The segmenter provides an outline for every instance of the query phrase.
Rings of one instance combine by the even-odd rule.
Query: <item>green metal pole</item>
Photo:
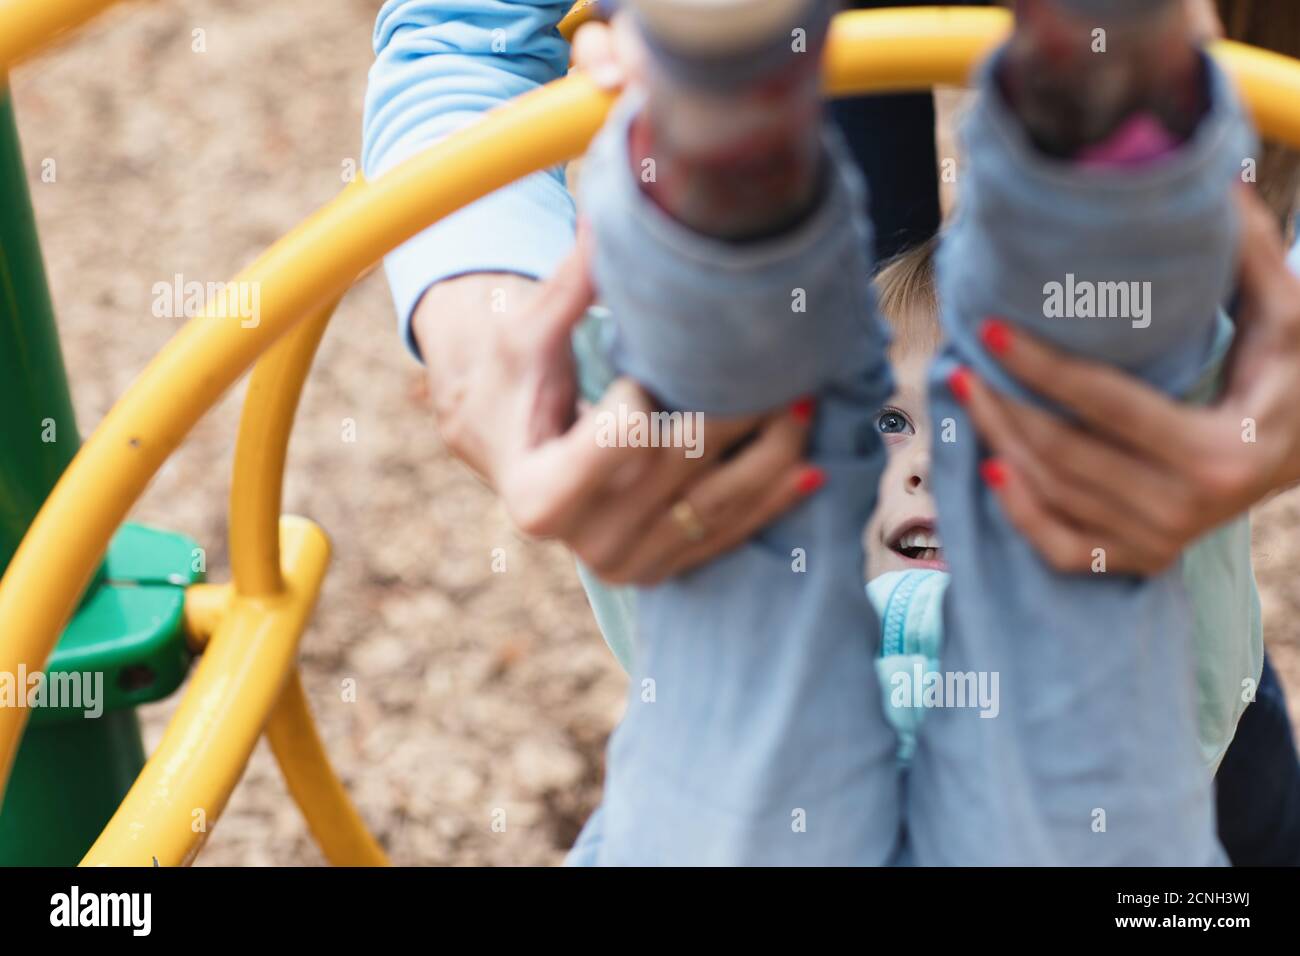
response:
[[[4,76],[0,73],[0,575],[4,571],[33,518],[78,448],[79,440],[32,209],[11,100]],[[0,813],[0,865],[75,865],[115,809],[143,763],[143,749],[134,709],[94,718],[29,727],[19,751]]]
[[[0,275],[0,525],[0,574],[5,568],[48,493],[77,450],[79,440],[41,255],[8,88],[0,88]]]

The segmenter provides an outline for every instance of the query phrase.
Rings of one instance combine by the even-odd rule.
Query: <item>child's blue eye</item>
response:
[[[912,426],[904,414],[896,410],[886,409],[879,413],[877,424],[879,431],[884,434],[908,434],[913,432]]]

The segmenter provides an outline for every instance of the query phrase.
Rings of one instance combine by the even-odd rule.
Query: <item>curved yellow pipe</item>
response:
[[[957,7],[934,7],[845,13],[835,17],[823,58],[824,89],[830,96],[928,89],[937,85],[964,86],[975,65],[1011,32],[1013,18],[1009,11],[998,9],[977,10]]]
[[[475,199],[522,176],[579,154],[604,118],[613,96],[574,74],[517,99],[361,187],[348,190],[292,231],[237,277],[236,282],[257,283],[261,293],[261,322],[252,328],[238,320],[239,286],[232,285],[202,316],[188,323],[147,367],[78,453],[33,523],[0,584],[0,619],[6,626],[0,641],[0,669],[35,668],[44,663],[112,534],[156,470],[194,424],[254,359],[299,318],[341,294],[354,276],[423,227]],[[981,54],[1005,35],[1011,21],[1005,11],[944,8],[852,12],[836,17],[827,52],[827,89],[839,93],[923,87],[965,77]],[[1300,101],[1300,63],[1228,42],[1214,48],[1235,75],[1264,132],[1300,147],[1300,116],[1291,105]],[[27,710],[0,709],[0,781],[6,780]],[[906,85],[881,66],[908,70]]]
[[[185,589],[183,611],[183,624],[189,650],[196,654],[201,653],[227,613],[234,594],[233,586],[229,584],[193,583]]]
[[[290,435],[301,392],[323,333],[338,304],[337,298],[292,329],[271,347],[255,366],[244,401],[235,454],[229,506],[229,532],[232,570],[235,589],[240,595],[273,595],[282,588],[278,525],[281,512],[283,478]]]
[[[62,34],[82,24],[119,0],[0,0],[0,76],[18,62],[53,42]]]
[[[194,859],[226,803],[294,670],[298,641],[317,598],[329,557],[329,541],[321,529],[305,519],[286,516],[280,522],[285,590],[272,597],[235,595],[195,668],[188,687],[163,738],[102,834],[85,856],[81,865],[150,865],[156,859],[161,866],[187,865]]]
[[[599,0],[577,0],[557,25],[558,32],[567,40],[571,41],[574,34],[580,26],[596,18],[599,11]]]
[[[231,559],[234,585],[194,585],[186,591],[185,620],[195,651],[205,647],[238,596],[271,597],[284,590],[280,553],[280,512],[285,461],[298,401],[318,345],[337,305],[335,301],[289,331],[256,364],[245,399],[236,451],[230,502]],[[328,861],[339,866],[387,866],[385,854],[366,827],[332,768],[312,718],[297,669],[291,672],[267,721],[266,735],[289,788]],[[225,804],[216,795],[228,790],[228,781],[240,778],[246,757],[236,748],[178,770],[194,791],[193,801],[204,807]],[[104,830],[98,862],[127,863],[138,859],[133,843],[115,830],[135,825],[129,817],[115,817]],[[144,775],[131,790],[157,785]],[[207,826],[217,823],[216,810],[206,815]],[[221,734],[221,726],[213,724],[212,731]]]
[[[283,476],[294,418],[303,387],[322,336],[338,304],[336,299],[285,334],[256,364],[244,402],[236,450],[230,498],[230,550],[235,592],[241,596],[270,596],[283,589],[278,525],[281,511]],[[387,865],[387,859],[362,820],[332,768],[314,724],[298,672],[291,673],[265,729],[289,790],[329,862],[343,866]],[[193,772],[223,779],[228,770],[194,767]]]
[[[1300,60],[1295,59],[1238,42],[1223,40],[1211,45],[1210,50],[1232,77],[1243,100],[1261,134],[1267,138],[1300,150]]]
[[[266,727],[267,738],[284,775],[291,794],[302,811],[312,833],[328,861],[337,866],[385,866],[389,863],[384,852],[365,826],[341,782],[333,772],[316,728],[299,674],[295,670],[290,676]]]

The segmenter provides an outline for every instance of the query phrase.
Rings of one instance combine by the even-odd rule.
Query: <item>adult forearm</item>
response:
[[[499,273],[474,273],[437,282],[421,297],[412,317],[412,333],[427,367],[430,398],[439,430],[448,448],[491,484],[493,472],[489,438],[482,427],[491,417],[475,416],[474,386],[481,381],[489,365],[498,359],[494,332],[507,309],[534,295],[539,282],[523,276]]]
[[[363,167],[368,177],[377,177],[402,160],[482,116],[487,111],[563,75],[567,67],[569,47],[554,28],[569,6],[567,0],[467,0],[452,6],[436,0],[388,0],[378,15],[374,37],[376,60],[370,72],[363,126]],[[412,350],[416,347],[410,324],[416,306],[430,286],[452,277],[484,272],[509,272],[538,277],[550,274],[571,247],[575,213],[558,166],[508,186],[435,224],[388,256],[384,263],[404,336]]]

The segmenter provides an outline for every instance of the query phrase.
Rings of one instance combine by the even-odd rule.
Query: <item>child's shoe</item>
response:
[[[1183,0],[1018,0],[1016,29],[1009,43],[999,77],[1003,92],[1039,148],[1050,155],[1105,163],[1113,156],[1119,165],[1161,156],[1189,138],[1208,106],[1204,69],[1192,37],[1193,32]]]
[[[632,157],[644,191],[669,215],[704,235],[731,240],[750,240],[787,232],[813,207],[820,186],[823,161],[820,134],[823,113],[820,84],[820,56],[834,8],[833,0],[627,0],[649,53],[645,109],[632,128]]]

